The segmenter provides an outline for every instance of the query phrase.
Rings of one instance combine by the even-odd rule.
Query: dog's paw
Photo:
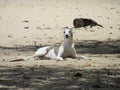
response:
[[[61,57],[57,57],[56,60],[59,61],[64,59]]]
[[[77,59],[81,59],[88,60],[92,60],[92,59],[84,56],[81,56],[77,57]]]

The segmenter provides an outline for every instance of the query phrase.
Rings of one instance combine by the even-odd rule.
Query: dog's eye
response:
[[[71,31],[68,32],[71,33]]]
[[[65,34],[65,31],[64,32]]]

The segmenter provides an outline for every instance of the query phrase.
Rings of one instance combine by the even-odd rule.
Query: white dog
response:
[[[65,28],[64,33],[64,40],[60,47],[49,46],[43,47],[38,49],[32,57],[32,58],[39,57],[43,57],[51,59],[59,60],[63,60],[65,58],[69,58],[67,57],[73,58],[77,58],[76,51],[74,47],[73,38],[73,34],[71,29],[67,28]],[[80,58],[87,59],[87,58],[83,56],[79,56],[82,57]],[[30,56],[29,58],[31,58]]]

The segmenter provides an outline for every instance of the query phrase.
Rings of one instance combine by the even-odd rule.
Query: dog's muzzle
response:
[[[67,36],[66,34],[66,38],[69,38],[68,34]]]

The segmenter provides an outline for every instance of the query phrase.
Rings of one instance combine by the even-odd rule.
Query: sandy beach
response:
[[[41,90],[95,90],[101,89],[108,90],[119,90],[120,86],[120,21],[120,0],[0,0],[0,34],[1,38],[0,43],[0,89],[14,90],[32,90],[36,89]],[[27,57],[33,55],[38,48],[49,45],[60,45],[63,40],[63,33],[64,27],[73,27],[73,18],[90,18],[94,20],[98,23],[105,27],[103,28],[96,26],[91,28],[89,27],[83,28],[73,29],[74,35],[73,33],[74,38],[75,46],[78,56],[81,55],[91,58],[91,60],[86,60],[80,59],[80,60],[68,58],[62,61],[48,60],[36,60],[22,61],[10,62],[14,60]]]

